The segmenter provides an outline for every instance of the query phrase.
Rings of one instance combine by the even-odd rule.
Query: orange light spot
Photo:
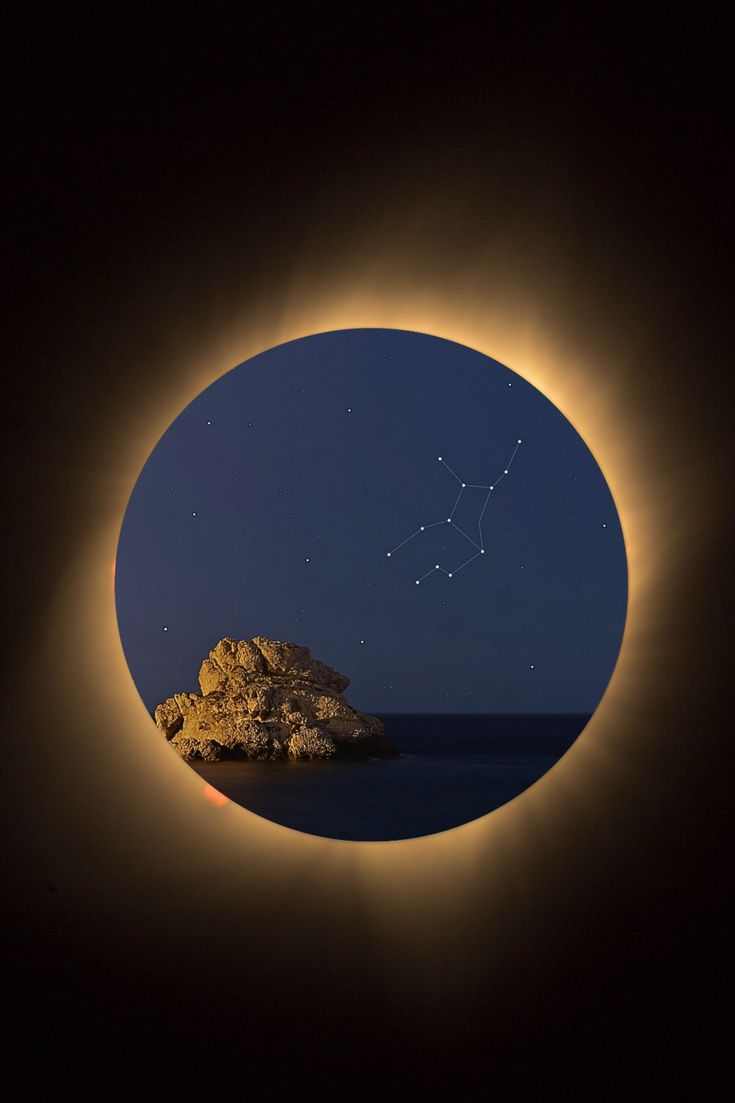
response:
[[[216,806],[220,807],[228,802],[228,798],[217,790],[214,787],[207,783],[204,789],[204,797]]]

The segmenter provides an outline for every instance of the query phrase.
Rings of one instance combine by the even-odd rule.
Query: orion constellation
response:
[[[386,553],[389,558],[397,551],[423,532],[440,525],[449,524],[477,550],[468,559],[450,571],[437,564],[414,582],[418,585],[433,573],[439,571],[451,578],[480,556],[485,554],[484,535],[482,525],[483,518],[491,497],[498,485],[508,474],[522,441],[518,439],[514,450],[501,473],[492,484],[469,484],[464,482],[441,456],[437,457],[439,462],[447,469],[459,485],[459,492],[447,518],[422,525],[399,544]],[[479,543],[460,528],[453,519],[463,494],[466,488],[485,489],[487,493],[477,521]]]

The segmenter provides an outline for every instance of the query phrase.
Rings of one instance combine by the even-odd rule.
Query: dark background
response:
[[[163,20],[107,12],[96,21],[59,15],[30,20],[17,6],[8,19],[9,194],[5,204],[11,250],[4,310],[10,327],[2,407],[9,586],[4,597],[8,872],[10,1008],[28,1076],[77,1083],[104,1057],[103,1093],[155,1063],[170,1091],[179,1079],[211,1091],[233,1072],[240,1091],[277,1093],[284,1088],[408,1090],[413,1081],[457,1091],[474,1076],[506,1098],[534,1077],[600,1099],[637,1080],[630,1054],[645,1054],[644,1075],[700,1084],[717,1064],[730,948],[726,881],[729,728],[727,470],[732,334],[730,316],[731,193],[724,29],[687,13],[648,23],[633,13],[586,16],[458,12],[446,21],[399,5],[385,22],[363,11],[348,22],[285,7],[239,24],[215,10]],[[586,307],[636,318],[638,386],[660,454],[680,472],[700,471],[703,503],[696,545],[683,556],[676,589],[650,643],[661,663],[624,735],[638,752],[635,779],[588,834],[575,830],[545,869],[532,869],[501,901],[484,891],[482,871],[462,919],[443,901],[428,905],[425,924],[442,933],[433,969],[420,968],[409,947],[380,956],[359,907],[360,891],[320,895],[299,878],[278,903],[255,883],[248,925],[222,924],[215,898],[189,900],[185,872],[154,873],[141,838],[136,861],[120,843],[133,821],[105,835],[108,811],[80,793],[72,821],[47,794],[64,776],[62,755],[44,751],[73,735],[73,715],[54,711],[40,669],[35,686],[26,674],[47,628],[47,606],[90,516],[83,486],[110,432],[109,410],[131,410],[156,386],[141,374],[160,340],[160,319],[216,314],[215,304],[242,286],[276,288],[292,257],[319,241],[324,264],[344,225],[379,209],[400,191],[460,196],[441,231],[446,271],[461,268],[465,241],[497,233],[490,196],[513,210],[520,236],[551,238],[558,253],[586,260],[575,269]],[[508,280],[533,279],[520,260]],[[459,950],[468,941],[478,950],[470,965]]]

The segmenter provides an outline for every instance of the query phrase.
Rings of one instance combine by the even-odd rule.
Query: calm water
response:
[[[396,714],[381,716],[388,736],[401,753],[399,759],[338,762],[249,762],[197,763],[192,767],[207,782],[234,801],[265,818],[310,834],[350,840],[387,840],[426,835],[464,824],[508,802],[541,777],[569,748],[589,720],[589,715],[422,715]]]

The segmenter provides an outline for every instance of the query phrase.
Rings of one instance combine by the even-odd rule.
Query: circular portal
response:
[[[317,334],[283,344],[239,365],[202,392],[172,423],[152,452],[134,487],[120,531],[114,589],[121,639],[131,675],[151,715],[151,739],[163,740],[215,791],[272,821],[311,834],[349,840],[391,840],[437,833],[486,815],[525,791],[553,766],[583,730],[605,691],[620,650],[627,605],[627,564],[622,530],[610,490],[589,448],[559,409],[520,376],[478,351],[427,334],[389,329],[354,329]]]

